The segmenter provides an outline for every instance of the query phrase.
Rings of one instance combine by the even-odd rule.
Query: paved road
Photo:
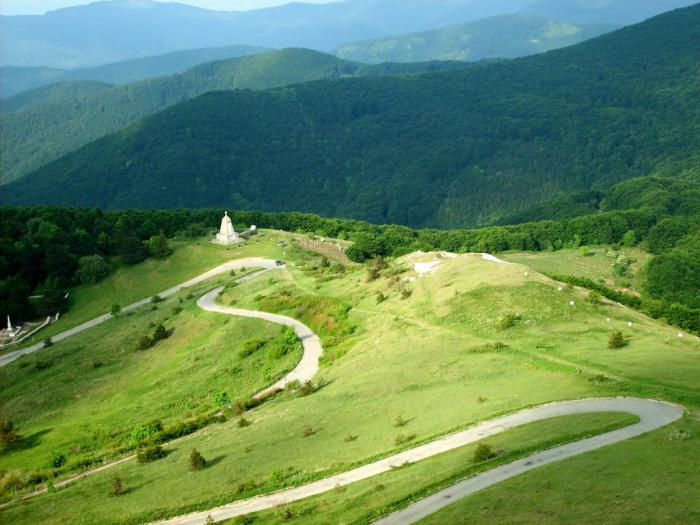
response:
[[[292,318],[265,312],[229,308],[218,305],[215,300],[223,290],[223,286],[206,294],[198,300],[198,306],[206,311],[236,316],[260,319],[293,328],[297,336],[301,340],[303,347],[303,356],[296,368],[277,382],[254,396],[256,399],[283,388],[292,381],[306,382],[312,380],[319,368],[319,361],[322,355],[322,348],[320,340],[306,325]]]
[[[665,402],[632,398],[600,398],[554,403],[524,410],[479,424],[469,429],[446,436],[426,444],[340,474],[298,487],[237,502],[208,510],[157,522],[161,525],[197,525],[205,523],[210,515],[216,522],[294,502],[375,476],[407,463],[413,463],[475,442],[528,423],[565,415],[605,412],[624,412],[638,416],[641,421],[625,428],[551,449],[491,470],[460,482],[445,490],[439,492],[377,522],[382,525],[405,525],[414,523],[457,500],[482,489],[540,466],[574,456],[638,436],[667,425],[681,418],[685,412],[681,407]]]
[[[196,285],[220,274],[243,268],[252,268],[256,267],[263,268],[268,270],[278,268],[275,261],[261,258],[246,258],[227,262],[186,282],[156,294],[163,298],[169,297],[186,288]],[[112,314],[105,314],[53,336],[52,341],[57,342],[94,327],[99,325],[112,318]],[[43,348],[45,343],[40,342],[31,346],[0,356],[0,367],[7,365],[24,355],[33,353]],[[151,298],[149,297],[122,308],[122,312],[132,310],[150,303]]]

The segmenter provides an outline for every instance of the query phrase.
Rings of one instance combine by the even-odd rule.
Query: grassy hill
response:
[[[302,49],[287,49],[263,54],[207,63],[195,67],[183,73],[112,87],[92,82],[68,82],[47,86],[19,94],[3,101],[4,112],[0,117],[0,136],[2,140],[2,157],[0,161],[0,183],[9,182],[89,142],[121,128],[138,119],[212,90],[249,89],[264,89],[320,79],[464,68],[468,66],[456,62],[368,66],[345,61],[333,56]]]
[[[454,71],[420,75],[327,80],[267,91],[213,92],[169,109],[82,148],[6,187],[0,199],[5,203],[57,202],[108,208],[221,206],[247,209],[311,211],[327,215],[420,226],[458,226],[493,223],[567,193],[605,188],[625,179],[656,174],[697,178],[700,114],[697,103],[700,47],[700,10],[699,6],[664,15],[569,48],[541,55]]]
[[[150,464],[127,462],[57,491],[0,510],[3,520],[15,523],[139,523],[300,484],[523,406],[561,399],[613,395],[640,395],[681,401],[693,411],[700,407],[700,391],[697,386],[699,339],[676,337],[677,331],[610,302],[589,303],[584,289],[564,289],[526,266],[499,264],[470,254],[447,259],[435,253],[410,255],[388,263],[376,279],[369,280],[366,266],[325,264],[320,255],[302,249],[289,235],[264,232],[257,249],[285,252],[288,270],[232,287],[220,299],[221,303],[297,316],[321,336],[325,353],[318,391],[304,398],[289,391],[247,415],[250,427],[240,427],[237,415],[224,409],[226,419],[167,447],[168,457]],[[63,453],[66,463],[57,474],[100,452],[154,419],[170,424],[211,410],[215,395],[225,391],[231,400],[245,394],[238,380],[256,376],[236,354],[253,329],[245,321],[196,312],[192,303],[205,286],[182,302],[183,311],[173,313],[179,298],[114,320],[79,339],[66,340],[0,370],[0,399],[27,441],[3,456],[5,497],[12,493],[8,478],[27,480],[31,472],[50,473],[49,461]],[[472,447],[451,452],[314,499],[259,515],[257,523],[277,523],[295,517],[309,523],[365,521],[416,494],[476,470]],[[509,432],[489,442],[512,458],[557,443],[629,423],[629,418],[616,414],[600,414],[547,421]],[[675,496],[664,509],[674,521],[692,521],[693,509],[686,504],[693,491],[697,464],[685,461],[682,480],[669,468],[642,475],[635,486],[670,482]],[[667,435],[675,429],[698,429],[690,415],[673,427],[621,446],[645,455],[663,455],[670,461],[693,454],[698,440],[669,445]],[[145,352],[129,350],[140,328],[165,317],[175,333],[161,345]],[[652,512],[657,500],[631,488],[620,487],[638,512]],[[212,464],[198,473],[187,472],[187,457],[194,447]],[[620,351],[607,350],[608,335],[620,328],[631,343]],[[123,479],[129,493],[116,499],[107,496],[114,472]],[[127,406],[148,408],[148,413],[125,411],[105,420],[114,399]],[[580,470],[562,468],[558,474],[565,484],[582,479]],[[555,503],[524,499],[517,510],[523,513]],[[626,505],[607,508],[607,520],[628,518]],[[415,263],[437,261],[435,272],[419,275]],[[69,381],[72,386],[48,401],[46,392]],[[623,458],[611,459],[612,468],[634,472]],[[184,367],[191,371],[173,382],[168,374]],[[601,500],[608,481],[599,475],[596,479]],[[27,391],[22,385],[38,383],[42,387]],[[159,381],[133,380],[155,374]],[[102,360],[102,366],[92,367],[92,359]]]
[[[51,83],[80,80],[89,80],[111,84],[124,84],[159,76],[170,75],[210,61],[221,60],[265,52],[265,48],[249,46],[227,46],[225,47],[187,50],[123,61],[96,67],[69,70],[43,67],[30,67],[10,66],[0,67],[0,98],[7,98],[23,91],[31,90]],[[10,111],[4,107],[3,111]]]
[[[334,53],[341,58],[367,63],[424,61],[429,60],[461,60],[474,61],[499,58],[513,58],[547,51],[575,44],[613,30],[614,26],[608,25],[586,26],[556,21],[538,16],[513,14],[500,16],[469,23],[449,26],[425,32],[403,35],[347,44],[337,49]]]

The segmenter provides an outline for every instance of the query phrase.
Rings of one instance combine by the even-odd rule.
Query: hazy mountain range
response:
[[[577,0],[355,0],[326,4],[294,3],[279,7],[242,12],[211,11],[180,4],[155,2],[150,0],[114,0],[53,11],[41,16],[4,16],[0,21],[3,28],[0,44],[3,48],[2,65],[40,66],[59,68],[86,67],[188,49],[234,45],[248,45],[274,48],[301,47],[330,51],[347,43],[432,29],[451,24],[473,21],[496,15],[511,13],[535,14],[547,18],[578,23],[629,24],[673,8],[690,4],[691,0],[596,0],[592,6],[590,1]]]

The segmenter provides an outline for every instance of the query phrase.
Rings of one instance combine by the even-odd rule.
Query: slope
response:
[[[203,63],[266,52],[266,48],[247,46],[225,46],[227,47],[209,48],[188,50],[129,60],[91,68],[65,70],[42,67],[22,67],[12,66],[0,67],[0,98],[6,98],[21,92],[33,89],[56,82],[82,80],[90,80],[113,84],[124,84],[155,77],[177,73]]]
[[[345,61],[332,56],[304,49],[288,49],[262,54],[206,63],[179,74],[147,80],[88,93],[82,88],[84,82],[53,85],[22,93],[3,101],[5,113],[0,116],[0,134],[3,154],[0,160],[0,183],[8,182],[95,139],[117,130],[138,119],[211,90],[238,89],[262,89],[314,80],[344,76],[358,76],[440,69],[462,68],[468,66],[458,63],[365,66]]]
[[[417,226],[457,226],[490,223],[566,193],[607,187],[624,179],[651,174],[697,174],[700,118],[699,95],[700,6],[673,12],[578,45],[540,55],[456,71],[410,76],[326,80],[271,91],[210,93],[146,119],[127,129],[81,148],[4,189],[3,203],[60,203],[114,207],[224,206],[245,209],[314,211],[322,214]]]
[[[342,46],[333,53],[344,59],[368,63],[389,62],[406,62],[432,60],[467,60],[474,61],[497,58],[513,58],[551,50],[578,43],[612,30],[615,26],[601,25],[578,25],[556,21],[542,17],[527,15],[504,15],[469,23],[449,26],[430,31],[353,43]]]

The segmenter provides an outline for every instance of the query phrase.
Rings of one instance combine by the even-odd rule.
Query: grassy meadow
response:
[[[590,304],[585,290],[562,288],[523,265],[499,264],[474,256],[440,259],[434,254],[408,256],[391,263],[370,280],[366,266],[343,266],[300,248],[292,239],[260,238],[258,247],[289,262],[287,268],[226,289],[220,304],[278,312],[301,319],[320,335],[326,351],[315,394],[305,397],[286,392],[244,416],[251,426],[241,427],[237,417],[211,425],[168,446],[168,457],[146,465],[130,461],[57,491],[0,510],[3,519],[19,523],[137,523],[187,512],[298,484],[355,466],[499,414],[550,401],[604,395],[647,395],[694,402],[700,393],[694,380],[700,368],[697,338],[679,338],[673,329],[612,303]],[[212,398],[225,389],[232,398],[253,392],[262,378],[251,369],[242,372],[250,381],[241,385],[221,370],[238,366],[236,347],[258,333],[276,334],[247,321],[197,312],[193,298],[184,300],[183,311],[165,323],[176,328],[172,338],[158,344],[170,344],[183,368],[164,365],[156,347],[146,352],[155,356],[141,369],[143,374],[158,374],[162,391],[156,396],[126,371],[119,382],[104,385],[104,397],[112,390],[118,397],[110,404],[65,399],[61,410],[75,437],[93,426],[97,413],[108,405],[142,407],[150,412],[139,418],[124,415],[124,429],[135,422],[214,409]],[[322,499],[339,522],[354,522],[470,471],[467,448],[386,475],[387,483],[373,479]],[[542,422],[492,440],[514,455],[620,423],[621,415],[600,415],[564,423]],[[87,348],[90,341],[104,340],[105,347],[117,346],[120,338],[106,337],[112,324],[124,323],[124,339],[138,340],[139,315],[166,315],[180,299],[176,297],[153,310],[110,322],[80,338],[63,342]],[[30,455],[46,459],[55,447],[47,433],[25,452],[10,453],[3,461],[28,466]],[[210,460],[210,466],[198,473],[187,473],[187,458],[194,447]],[[130,490],[122,498],[107,497],[112,474],[118,474]],[[612,330],[622,330],[629,339],[628,347],[609,351],[606,343]],[[57,358],[48,385],[69,381],[74,366],[61,371]],[[414,263],[438,260],[437,270],[420,275],[412,271]],[[367,496],[368,489],[380,484],[392,489]],[[273,512],[260,516],[260,523],[281,519]],[[145,359],[137,352],[127,352],[124,361]],[[210,352],[201,371],[195,357]],[[274,363],[277,371],[291,365],[290,360]],[[36,414],[48,422],[54,409]],[[182,399],[194,400],[195,409],[187,409]],[[20,364],[7,367],[8,376],[18,371]],[[305,524],[315,511],[304,511]],[[44,359],[51,354],[40,352],[34,359]],[[59,352],[60,343],[47,350]],[[19,397],[19,386],[9,398]]]

